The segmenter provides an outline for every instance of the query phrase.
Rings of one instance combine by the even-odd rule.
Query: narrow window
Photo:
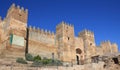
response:
[[[22,16],[20,13],[19,16]]]
[[[68,36],[68,41],[70,39]]]
[[[92,43],[90,43],[90,46],[92,46]]]

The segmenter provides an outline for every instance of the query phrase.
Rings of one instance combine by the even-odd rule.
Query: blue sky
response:
[[[120,0],[1,0],[0,3],[0,16],[5,17],[8,9],[12,3],[14,3],[28,9],[29,10],[28,25],[30,25],[38,27],[45,29],[50,30],[55,32],[55,29],[56,25],[62,21],[64,21],[68,23],[73,24],[75,28],[75,36],[77,36],[80,31],[84,29],[88,29],[94,32],[95,34],[95,40],[97,44],[98,45],[99,45],[101,41],[108,40],[109,40],[113,43],[116,42],[120,47]],[[119,49],[120,51],[120,48]]]

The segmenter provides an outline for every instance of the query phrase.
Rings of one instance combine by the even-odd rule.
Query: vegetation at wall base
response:
[[[26,60],[29,61],[33,61],[34,59],[34,57],[29,53],[28,52],[25,56]]]
[[[27,61],[22,58],[17,58],[16,62],[23,64],[27,64]]]
[[[36,67],[43,66],[61,66],[62,64],[62,62],[58,60],[47,59],[43,59],[39,61],[34,61],[32,64],[32,66]]]
[[[40,66],[61,66],[62,65],[62,62],[58,60],[54,60],[54,59],[43,58],[43,59],[41,59],[41,56],[38,55],[33,57],[32,55],[29,53],[25,55],[26,60],[23,59],[23,58],[19,58],[15,61],[18,62],[18,63],[27,64],[27,61],[30,61],[33,62],[32,65],[31,65],[32,67],[40,67]],[[28,60],[26,61],[26,60]]]
[[[42,62],[40,61],[33,61],[32,65],[30,66],[34,67],[38,67],[43,66]]]
[[[36,56],[34,56],[33,61],[40,61],[41,59],[42,58],[38,55]]]

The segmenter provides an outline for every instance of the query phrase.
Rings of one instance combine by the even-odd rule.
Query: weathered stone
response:
[[[97,58],[94,59],[93,57],[98,56],[102,56],[109,53],[112,54],[113,54],[118,52],[118,48],[117,44],[113,43],[113,44],[109,41],[102,42],[98,48],[96,45],[95,40],[94,33],[88,30],[84,30],[80,32],[78,37],[75,37],[74,32],[74,26],[63,21],[59,24],[56,27],[56,33],[53,32],[45,29],[45,30],[37,28],[38,27],[29,27],[27,28],[28,15],[28,11],[26,8],[26,10],[22,7],[21,9],[19,6],[17,7],[13,4],[8,11],[7,15],[5,19],[6,20],[0,20],[0,55],[3,55],[5,57],[13,58],[24,57],[26,51],[27,49],[29,54],[30,53],[34,55],[40,55],[43,59],[44,57],[49,58],[53,58],[53,55],[55,59],[60,60],[64,62],[64,65],[74,65],[78,64],[78,65],[82,65],[86,63],[90,63],[93,61],[95,61],[96,63]],[[12,43],[14,39],[14,35],[16,35],[18,40],[24,41],[24,47],[23,45],[21,46],[17,44],[14,44]],[[95,66],[99,67],[99,65],[93,63],[93,64],[84,65],[88,67],[88,68],[92,66],[94,68],[90,70],[95,70],[97,69]],[[22,40],[20,38],[21,36],[24,40]],[[100,62],[99,64],[102,66],[102,65]],[[99,70],[102,69],[101,66]],[[89,70],[86,68],[85,66],[86,70]],[[80,68],[79,66],[77,67]],[[28,29],[28,33],[27,31]]]

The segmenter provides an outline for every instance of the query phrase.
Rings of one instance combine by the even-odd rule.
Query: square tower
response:
[[[56,31],[56,38],[57,42],[56,40],[58,47],[58,58],[63,61],[66,62],[74,62],[75,60],[75,52],[74,39],[74,27],[71,25],[64,23],[66,22],[61,22],[58,26],[57,24]]]
[[[95,46],[95,44],[94,33],[90,31],[85,29],[86,30],[84,30],[79,33],[79,37],[81,37],[84,41],[84,43],[85,41],[88,46]]]
[[[6,48],[11,51],[15,53],[16,52],[17,54],[20,50],[20,53],[17,55],[19,56],[19,54],[23,53],[25,53],[26,41],[26,33],[27,29],[26,31],[27,26],[28,12],[28,10],[23,8],[22,6],[20,9],[20,6],[15,6],[15,4],[12,4],[12,5],[9,9],[7,13],[7,15],[4,21],[5,21],[4,27],[4,31],[6,32],[7,41],[6,44]]]
[[[83,31],[79,33],[79,37],[83,39],[84,45],[85,59],[87,59],[91,57],[92,56],[96,55],[96,48],[94,36],[94,33],[88,30],[83,30]]]

